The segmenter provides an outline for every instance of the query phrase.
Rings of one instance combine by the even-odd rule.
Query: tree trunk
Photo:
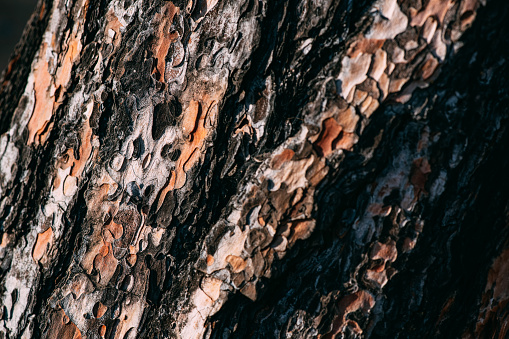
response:
[[[509,75],[509,2],[501,0],[398,0],[361,1],[193,0],[40,0],[0,84],[0,338],[228,338],[306,338],[381,337],[505,338],[509,333],[509,179],[508,134]]]

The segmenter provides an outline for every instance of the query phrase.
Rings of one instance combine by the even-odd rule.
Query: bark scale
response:
[[[508,117],[507,42],[508,5],[503,1],[454,0],[306,1],[221,1],[41,0],[2,79],[0,99],[0,282],[0,338],[88,338],[359,337],[505,337],[507,332],[509,289],[508,197]]]

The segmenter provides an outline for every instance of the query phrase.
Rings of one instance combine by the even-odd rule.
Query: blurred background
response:
[[[38,0],[0,0],[0,73],[6,68],[11,54],[14,50],[15,46],[20,39],[25,25],[33,11]]]

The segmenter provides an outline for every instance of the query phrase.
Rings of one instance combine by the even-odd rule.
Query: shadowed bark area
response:
[[[325,338],[506,337],[508,329],[509,273],[508,217],[509,213],[508,96],[508,4],[501,0],[355,1],[247,1],[40,0],[0,86],[0,338],[202,338],[272,337]]]

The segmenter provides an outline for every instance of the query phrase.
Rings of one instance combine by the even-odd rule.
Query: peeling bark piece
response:
[[[433,56],[429,55],[417,74],[424,80],[426,80],[430,78],[435,72],[439,64],[438,60],[436,60]]]
[[[71,322],[68,317],[60,307],[59,309],[51,312],[51,318],[50,325],[45,334],[45,337],[50,338],[80,339],[82,338],[81,333],[74,323]]]
[[[376,283],[376,284],[378,288],[382,288],[388,283],[388,279],[387,274],[384,269],[380,271],[376,270],[367,270],[365,275],[367,280],[369,280],[372,282]]]
[[[272,171],[268,173],[266,180],[270,180],[271,184],[276,184],[268,190],[272,192],[279,192],[278,196],[280,204],[278,204],[281,208],[288,203],[288,198],[287,193],[291,193],[297,189],[306,187],[307,183],[305,175],[306,172],[313,163],[315,159],[315,156],[310,156],[309,158],[300,160],[290,161],[284,164],[279,171]],[[286,192],[281,189],[283,182],[285,186]]]
[[[193,100],[189,104],[188,109],[184,115],[182,123],[182,130],[186,135],[190,135],[195,131],[198,126],[198,119],[201,113],[202,109],[200,102]]]
[[[380,92],[381,98],[383,101],[387,96],[389,93],[389,88],[390,82],[389,78],[386,73],[385,74],[384,72],[380,78],[379,83],[381,94]]]
[[[389,215],[392,209],[390,205],[388,206],[383,206],[382,204],[378,203],[374,203],[370,205],[369,205],[367,209],[367,210],[371,215],[376,216],[382,216],[384,217]]]
[[[211,277],[207,276],[202,279],[201,284],[201,288],[204,292],[212,301],[216,301],[219,297],[221,284],[222,284],[222,281],[218,279]]]
[[[51,85],[51,75],[48,70],[49,66],[45,56],[47,45],[44,43],[40,51],[40,60],[35,69],[34,78],[36,101],[35,107],[27,127],[29,132],[27,143],[30,144],[38,141],[36,139],[36,135],[41,133],[51,117],[53,109],[54,99],[49,98],[48,92]]]
[[[333,149],[333,141],[337,139],[342,131],[341,125],[333,118],[327,118],[323,123],[322,127],[322,131],[318,139],[314,144],[317,148],[321,156],[327,156],[332,153]]]
[[[114,156],[110,164],[111,168],[117,172],[121,170],[124,163],[124,157],[120,154],[118,154]]]
[[[415,9],[411,10],[411,17],[410,26],[422,26],[425,22],[428,17],[436,17],[439,23],[442,24],[445,16],[447,12],[454,4],[454,2],[450,0],[430,0],[427,4],[425,8],[418,12]]]
[[[303,221],[298,221],[292,222],[291,234],[289,239],[289,243],[291,247],[297,240],[304,240],[310,237],[315,228],[316,222],[315,220],[301,220]]]
[[[69,196],[73,196],[77,190],[77,182],[78,182],[77,178],[69,175],[69,176],[66,177],[64,181],[63,190],[64,195]]]
[[[406,239],[405,237],[402,247],[402,251],[403,253],[407,253],[411,251],[415,248],[417,242],[416,239],[412,239],[407,237]]]
[[[336,119],[338,123],[342,128],[343,131],[347,133],[354,133],[358,122],[359,121],[359,117],[356,113],[354,108],[350,105],[348,108],[339,112]],[[362,98],[366,98],[367,95],[362,95]],[[358,100],[363,101],[364,99],[360,99]]]
[[[380,49],[373,54],[371,66],[368,75],[376,81],[378,81],[382,75],[387,65],[387,54],[384,50]]]
[[[348,151],[352,150],[353,146],[357,143],[358,137],[353,133],[346,133],[346,132],[341,135],[343,136],[333,141],[333,148],[336,149],[348,150]]]
[[[293,157],[295,153],[293,150],[289,149],[284,149],[280,154],[275,157],[272,161],[271,167],[275,169],[275,170],[279,170],[284,163],[288,161],[292,160]]]
[[[82,18],[74,12],[72,17],[76,22],[67,32],[67,42],[61,46],[65,49],[59,53],[58,67],[55,69],[51,69],[55,66],[49,64],[47,54],[54,53],[55,44],[59,39],[53,36],[51,45],[47,42],[43,42],[39,51],[39,62],[35,65],[34,74],[35,106],[27,126],[28,132],[28,136],[27,145],[33,144],[38,145],[44,143],[52,126],[50,120],[53,114],[55,107],[58,107],[61,103],[63,95],[71,77],[72,66],[79,58],[82,47],[81,38],[84,28],[82,22],[89,6],[85,6],[85,0],[76,5],[83,8]]]
[[[102,337],[104,337],[106,334],[106,327],[105,325],[101,325],[100,327],[99,325],[98,334]]]
[[[438,24],[437,20],[433,17],[428,17],[425,22],[423,28],[422,26],[421,34],[422,38],[429,44],[432,40],[435,34],[436,29]]]
[[[347,320],[347,316],[351,313],[361,310],[362,312],[366,313],[374,307],[375,303],[374,297],[368,292],[364,290],[361,290],[353,294],[345,296],[338,302],[338,306],[339,313],[334,320],[332,326],[333,326],[331,331],[323,336],[324,339],[335,338],[337,334],[343,331],[345,326],[349,325],[349,322]]]
[[[375,12],[375,18],[374,23],[370,26],[369,31],[365,34],[366,38],[373,39],[393,39],[407,28],[408,20],[399,7],[396,0],[384,0],[377,2],[380,12]]]
[[[358,106],[362,103],[367,96],[367,92],[363,91],[358,88],[356,88],[354,94],[354,99],[353,97],[352,105],[357,107]]]
[[[311,170],[306,173],[307,179],[308,177],[309,183],[312,187],[316,187],[329,172],[329,168],[323,159],[320,159],[317,166],[313,166]],[[312,207],[312,203],[304,201],[300,204],[294,205],[295,208],[300,208],[305,207],[305,217],[309,216],[311,212]],[[294,218],[298,217],[292,213]],[[298,218],[302,217],[300,214]]]
[[[135,254],[129,254],[126,259],[129,265],[132,267],[136,264],[137,259],[137,255]]]
[[[381,49],[385,41],[384,39],[362,39],[353,43],[350,47],[347,52],[347,56],[351,58],[355,58],[361,54],[373,54],[377,51]]]
[[[105,285],[109,282],[115,271],[118,263],[118,261],[113,255],[112,251],[111,244],[105,244],[102,248],[101,252],[97,254],[94,260],[93,264],[95,269],[99,272],[100,276],[100,284]]]
[[[397,257],[397,253],[396,244],[393,240],[389,240],[387,243],[383,244],[379,242],[378,242],[374,245],[370,254],[370,257],[372,260],[383,259],[384,261],[393,262],[395,261]]]
[[[461,2],[460,7],[458,12],[460,16],[460,29],[463,31],[469,27],[472,23],[474,20],[476,16],[476,11],[479,5],[480,0],[466,0]]]
[[[170,45],[174,41],[174,37],[169,34],[169,30],[175,16],[179,12],[179,8],[175,6],[172,2],[168,2],[162,9],[162,14],[157,13],[155,22],[157,23],[156,34],[156,38],[152,48],[153,52],[157,59],[156,68],[158,72],[158,80],[162,82],[165,81],[164,77],[166,73],[166,61],[165,61]]]
[[[33,249],[32,256],[35,261],[40,261],[46,252],[48,247],[51,243],[53,238],[53,231],[51,227],[49,227],[46,231],[42,232],[37,235],[37,239]]]
[[[245,269],[246,265],[246,261],[241,258],[237,256],[231,255],[230,255],[226,257],[226,261],[231,265],[232,272],[235,273],[239,273],[243,271]]]
[[[100,318],[106,313],[107,309],[107,307],[103,304],[100,302],[98,302],[94,305],[93,310],[93,314],[95,318]]]
[[[452,233],[463,241],[471,225],[460,216],[466,203],[485,196],[479,183],[485,162],[506,165],[495,151],[507,137],[503,107],[483,96],[441,79],[437,91],[425,87],[437,78],[439,65],[463,43],[472,44],[471,36],[459,42],[462,31],[475,17],[477,0],[458,0],[441,19],[431,12],[421,27],[408,27],[407,14],[422,15],[434,0],[380,0],[355,4],[333,1],[301,1],[292,8],[287,2],[198,0],[183,2],[103,1],[100,6],[87,0],[40,1],[41,8],[29,25],[18,58],[1,87],[0,199],[2,242],[0,246],[0,332],[16,338],[74,336],[74,327],[86,336],[116,338],[152,337],[187,338],[245,336],[318,337],[331,323],[337,336],[396,337],[401,327],[415,334],[411,321],[421,316],[413,310],[437,310],[439,296],[430,293],[422,305],[422,272],[436,282],[449,270],[434,270],[422,259],[422,269],[412,270],[416,255],[405,256],[397,266],[412,271],[397,292],[384,286],[396,271],[391,267],[399,252],[412,249],[423,230],[422,219],[431,219],[427,243],[447,244]],[[493,81],[500,102],[504,102],[506,85],[498,73],[507,68],[500,48],[476,54],[468,52],[451,55],[450,74],[461,64],[461,79]],[[487,329],[497,318],[505,320],[506,300],[496,305],[493,289],[507,285],[497,278],[483,297]],[[427,333],[450,335],[447,318],[457,316],[452,296],[444,305],[441,315],[423,323]],[[454,270],[458,246],[433,246],[435,252]],[[441,204],[452,207],[444,213],[428,213],[438,208],[436,201],[422,194],[430,179]],[[255,301],[265,286],[280,283],[270,288],[270,298],[251,303],[230,296],[240,292]],[[449,159],[464,151],[468,156],[449,176]],[[441,177],[429,175],[424,161],[434,164]],[[38,232],[49,227],[55,233],[47,242]],[[483,34],[506,46],[504,34]],[[441,227],[458,216],[462,227]],[[422,127],[429,129],[417,144],[415,136]],[[392,314],[399,318],[400,328],[391,328]],[[380,104],[385,110],[372,120],[371,115]],[[482,83],[478,88],[490,94],[492,88]],[[421,13],[409,8],[425,3]],[[423,88],[416,97],[411,95],[414,88]],[[500,249],[500,239],[489,250]],[[482,16],[497,14],[488,8]],[[496,202],[498,213],[507,209]],[[399,92],[386,102],[389,92]],[[381,301],[372,315],[375,300]]]
[[[245,245],[245,249],[250,253],[254,250],[258,248],[264,249],[266,247],[271,243],[272,237],[269,232],[266,228],[254,228],[250,232]]]
[[[106,229],[111,232],[112,235],[115,240],[119,239],[122,237],[123,233],[123,228],[121,224],[118,224],[113,221],[112,221],[104,227]]]
[[[362,112],[365,117],[368,118],[374,113],[379,106],[380,105],[378,101],[379,100],[373,99],[367,108]]]
[[[409,79],[404,78],[402,79],[392,79],[390,82],[388,91],[390,92],[388,93],[394,93],[399,92],[408,81]]]
[[[346,99],[353,88],[357,85],[361,83],[367,78],[367,74],[370,66],[371,60],[371,55],[367,54],[359,54],[358,56],[353,58],[347,57],[343,58],[341,71],[338,77],[338,91],[341,96]]]
[[[373,99],[371,96],[367,96],[366,98],[361,104],[359,108],[359,112],[362,114],[365,114],[366,110],[367,111],[371,104]]]

